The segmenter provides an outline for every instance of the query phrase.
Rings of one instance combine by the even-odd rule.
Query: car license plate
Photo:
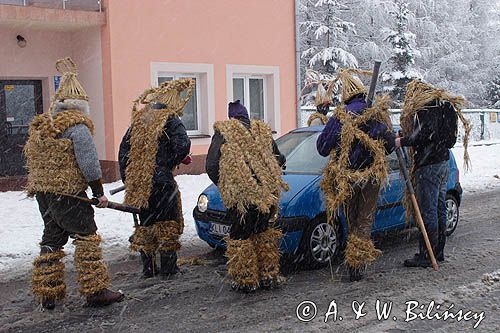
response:
[[[224,236],[229,235],[231,227],[232,226],[215,223],[211,223],[210,229],[210,233],[221,236]]]

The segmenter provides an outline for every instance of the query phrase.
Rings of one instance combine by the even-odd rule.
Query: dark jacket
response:
[[[212,138],[211,144],[209,148],[206,160],[206,171],[209,177],[214,184],[217,185],[219,181],[219,163],[221,155],[221,146],[225,143],[225,139],[220,133],[216,132]],[[278,162],[281,167],[285,164],[286,160],[285,156],[280,152],[278,147],[274,140],[272,140],[273,152]],[[248,130],[250,127],[250,120],[245,117],[238,117],[234,119],[239,120]]]
[[[180,119],[176,117],[168,119],[164,127],[164,132],[159,139],[159,144],[156,159],[156,169],[153,178],[153,183],[168,183],[173,181],[173,169],[180,164],[183,159],[189,154],[191,143],[184,126]],[[121,178],[125,182],[125,174],[130,148],[130,127],[124,136],[120,145],[119,154],[119,161]]]
[[[339,156],[340,152],[341,136],[342,125],[336,117],[332,116],[318,138],[317,143],[317,149],[320,155],[327,157],[334,148]],[[361,130],[366,133],[372,138],[382,140],[387,154],[391,153],[395,148],[394,144],[395,136],[389,129],[386,124],[374,120],[371,120],[360,126]],[[354,140],[349,156],[349,161],[351,169],[357,170],[369,167],[373,162],[373,157],[370,151],[363,146],[358,140]],[[345,111],[350,113],[355,116],[361,115],[365,110],[367,106],[364,95],[358,94],[345,103]]]
[[[406,137],[401,137],[401,146],[410,146],[414,148],[414,160],[416,168],[438,163],[449,160],[449,150],[441,141],[441,134],[440,130],[446,120],[447,108],[454,108],[449,102],[440,104],[437,100],[430,103],[416,114],[414,122],[414,129],[413,133]]]

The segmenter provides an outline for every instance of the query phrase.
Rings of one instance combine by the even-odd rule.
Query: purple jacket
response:
[[[338,119],[332,116],[324,128],[317,141],[317,149],[320,155],[327,157],[334,148],[338,155],[340,152],[340,138],[342,125]],[[387,153],[391,153],[394,149],[394,143],[395,137],[385,124],[371,120],[361,126],[360,129],[369,135],[372,139],[382,139]],[[370,152],[361,144],[356,140],[349,155],[349,162],[352,169],[362,169],[371,165],[373,158]],[[354,97],[345,104],[345,111],[355,115],[361,115],[367,107],[365,100],[364,95],[359,95]]]

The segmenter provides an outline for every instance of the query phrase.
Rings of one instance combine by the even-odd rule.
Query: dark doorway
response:
[[[0,80],[0,177],[25,175],[26,173],[24,156],[22,150],[28,136],[29,125],[34,116],[43,112],[42,89],[42,85],[41,80]]]

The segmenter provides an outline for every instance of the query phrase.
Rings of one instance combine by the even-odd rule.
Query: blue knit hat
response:
[[[236,118],[241,117],[248,118],[248,112],[244,105],[240,104],[240,100],[235,100],[237,101],[231,102],[229,103],[228,110],[228,117],[231,118]]]

